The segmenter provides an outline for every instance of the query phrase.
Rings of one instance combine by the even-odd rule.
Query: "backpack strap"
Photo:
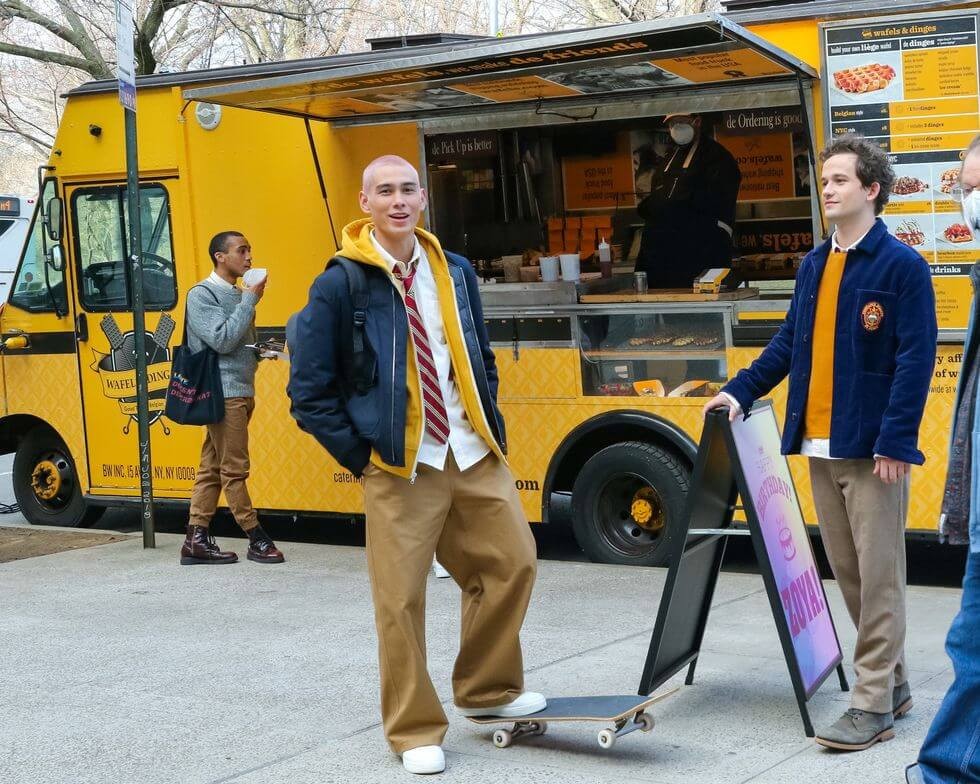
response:
[[[365,335],[365,328],[370,296],[366,276],[361,264],[340,255],[333,257],[332,261],[339,264],[344,270],[347,278],[352,307],[352,317],[351,340],[352,352],[350,362],[350,379],[358,394],[363,394],[374,385],[375,367],[375,359],[368,345]]]

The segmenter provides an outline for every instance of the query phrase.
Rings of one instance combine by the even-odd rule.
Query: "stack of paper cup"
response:
[[[559,258],[556,256],[543,256],[539,258],[539,262],[541,273],[541,280],[544,282],[557,282],[559,279]]]
[[[560,254],[559,258],[560,260],[561,276],[564,281],[579,281],[580,277],[580,257],[578,253],[573,254]]]

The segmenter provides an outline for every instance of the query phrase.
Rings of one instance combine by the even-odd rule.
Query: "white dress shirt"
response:
[[[434,277],[426,252],[416,238],[412,257],[407,265],[395,259],[380,245],[372,231],[371,238],[376,250],[392,271],[398,269],[402,274],[407,273],[412,264],[417,262],[413,293],[423,321],[436,368],[440,388],[450,428],[448,442],[441,445],[422,425],[422,439],[417,461],[442,471],[450,448],[459,470],[463,471],[473,466],[490,452],[490,448],[468,422],[456,382],[451,378],[452,364]]]
[[[208,275],[208,281],[220,287],[228,289],[235,289],[237,286],[227,281],[218,275],[215,270]]]

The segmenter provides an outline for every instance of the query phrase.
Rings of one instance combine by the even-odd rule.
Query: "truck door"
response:
[[[93,494],[134,495],[138,489],[135,354],[127,246],[129,217],[125,185],[119,184],[77,186],[67,189],[75,269],[76,329],[89,466]],[[173,313],[179,300],[172,228],[171,201],[166,182],[140,185],[146,342],[154,484],[156,490],[189,490],[200,440],[194,428],[177,428],[162,416],[169,375],[172,347],[181,339]]]

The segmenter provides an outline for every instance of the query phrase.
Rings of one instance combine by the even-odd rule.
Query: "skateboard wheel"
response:
[[[508,730],[500,729],[493,732],[493,744],[498,748],[506,748],[510,746],[512,742],[512,734]]]
[[[603,729],[598,734],[598,745],[604,749],[608,749],[612,748],[616,740],[616,736],[614,731],[609,729]]]
[[[644,732],[649,732],[653,730],[655,726],[655,722],[653,716],[645,713],[640,713],[634,718],[637,724],[641,725],[640,729]]]
[[[548,726],[547,722],[535,722],[532,734],[535,735],[543,735],[547,732]]]

